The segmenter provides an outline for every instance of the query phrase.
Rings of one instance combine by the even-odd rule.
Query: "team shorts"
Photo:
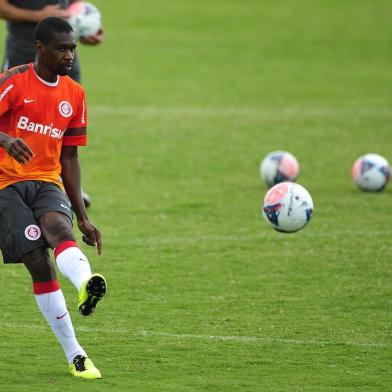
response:
[[[0,190],[0,248],[2,252],[4,263],[19,263],[22,256],[37,248],[49,246],[44,237],[38,222],[38,218],[48,211],[57,211],[67,215],[72,224],[72,214],[71,205],[67,196],[56,184],[42,181],[21,181],[8,186]]]

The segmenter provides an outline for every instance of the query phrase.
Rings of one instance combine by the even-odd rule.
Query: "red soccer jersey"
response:
[[[87,115],[84,90],[80,85],[67,76],[59,76],[57,82],[49,83],[40,78],[35,72],[32,64],[16,67],[0,75],[0,131],[14,137],[22,138],[34,153],[34,157],[27,163],[21,165],[0,147],[0,189],[18,181],[31,180],[38,180],[52,182],[62,186],[60,157],[62,145],[79,146],[86,145],[87,141],[86,129],[87,123]]]

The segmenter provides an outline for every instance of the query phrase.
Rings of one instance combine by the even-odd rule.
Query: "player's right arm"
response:
[[[12,157],[20,163],[23,164],[31,160],[34,155],[32,151],[23,139],[11,136],[8,131],[8,121],[6,121],[7,116],[12,108],[18,96],[18,86],[13,74],[11,72],[7,72],[0,75],[0,146]]]
[[[48,5],[39,10],[33,10],[25,8],[20,8],[13,5],[7,0],[0,0],[0,18],[4,19],[8,21],[17,22],[32,22],[37,23],[43,19],[50,16],[54,16],[62,18],[67,18],[70,16],[67,10],[61,9],[59,5]]]

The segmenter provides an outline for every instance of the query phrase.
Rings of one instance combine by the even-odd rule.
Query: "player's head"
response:
[[[71,69],[74,57],[74,53],[76,46],[75,36],[72,28],[65,20],[55,17],[48,17],[39,22],[34,31],[34,37],[37,57],[36,60],[40,66],[45,68],[54,75],[67,75]]]

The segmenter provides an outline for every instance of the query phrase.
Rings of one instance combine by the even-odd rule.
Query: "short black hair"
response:
[[[45,44],[49,44],[53,39],[53,33],[55,32],[60,33],[64,32],[66,33],[73,32],[73,29],[70,24],[63,19],[56,17],[47,17],[39,22],[36,27],[34,31],[34,40],[39,41]]]

